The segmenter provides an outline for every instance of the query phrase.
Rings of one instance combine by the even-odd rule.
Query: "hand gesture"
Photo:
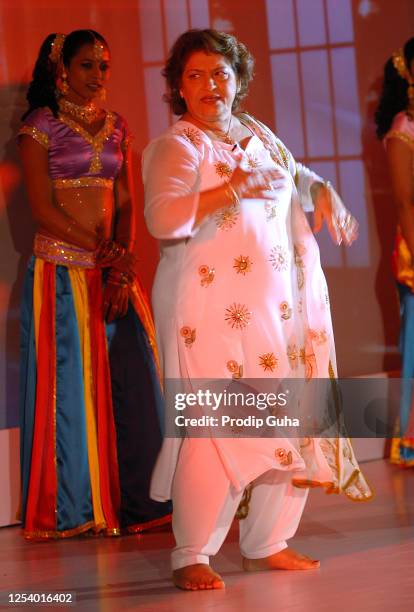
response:
[[[349,247],[358,236],[358,222],[345,207],[342,201],[336,192],[330,184],[317,183],[311,187],[311,193],[314,205],[314,233],[319,232],[325,222],[332,239],[338,246],[343,242]]]
[[[237,166],[232,175],[230,180],[230,184],[239,198],[244,198],[273,200],[275,196],[272,192],[272,182],[280,177],[280,172],[277,168],[259,169],[254,169],[250,171],[246,171],[239,166]]]
[[[116,319],[126,315],[128,308],[128,288],[108,281],[104,289],[103,302],[103,312],[104,318],[109,324]]]

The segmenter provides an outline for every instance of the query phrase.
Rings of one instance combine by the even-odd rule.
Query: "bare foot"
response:
[[[279,552],[264,558],[256,559],[250,559],[243,557],[243,570],[248,571],[281,570],[308,570],[320,568],[320,562],[303,555],[289,548],[286,548]]]
[[[226,586],[220,575],[213,571],[208,564],[193,564],[173,571],[173,581],[176,587],[186,590],[191,590],[222,589]]]

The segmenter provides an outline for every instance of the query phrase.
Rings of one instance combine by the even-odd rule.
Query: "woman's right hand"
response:
[[[256,199],[265,199],[272,200],[274,197],[272,182],[280,178],[281,174],[277,168],[255,169],[247,171],[238,165],[232,175],[230,180],[230,184],[239,198]]]
[[[128,275],[135,276],[137,260],[135,254],[129,251],[121,244],[109,239],[101,239],[96,252],[96,260],[98,267],[104,268],[108,267],[112,267],[121,272],[127,273]]]

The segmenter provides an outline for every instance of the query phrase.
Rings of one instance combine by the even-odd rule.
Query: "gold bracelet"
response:
[[[240,200],[238,195],[236,191],[229,181],[226,186],[226,195],[228,195],[231,200],[230,206],[235,206],[240,205]]]

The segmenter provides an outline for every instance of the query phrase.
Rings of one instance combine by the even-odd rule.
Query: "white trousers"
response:
[[[172,570],[198,563],[209,564],[209,557],[217,553],[225,539],[243,495],[243,491],[236,491],[229,481],[217,450],[211,439],[185,439],[181,448],[173,483],[172,493],[173,505],[173,531],[177,545],[172,554]],[[252,494],[247,518],[240,520],[240,548],[243,556],[252,559],[263,558],[287,548],[286,540],[295,534],[307,499],[308,489],[298,489],[291,484],[292,473],[274,469],[266,472],[253,481]]]

